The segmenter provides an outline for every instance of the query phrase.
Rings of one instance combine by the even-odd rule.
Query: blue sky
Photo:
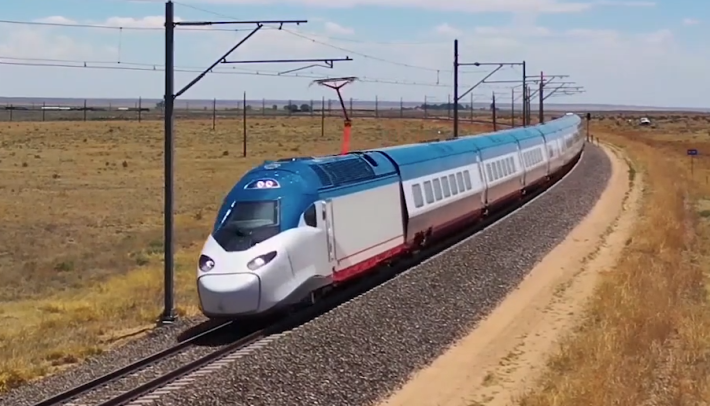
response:
[[[710,52],[700,44],[710,33],[702,16],[710,16],[710,3],[694,0],[620,1],[606,0],[446,0],[184,0],[175,4],[175,16],[182,20],[271,19],[307,19],[310,23],[300,26],[285,26],[288,32],[268,27],[254,35],[231,59],[334,58],[352,56],[353,62],[336,63],[334,69],[310,68],[298,72],[306,77],[252,75],[256,71],[272,73],[298,68],[303,64],[223,65],[184,95],[188,98],[239,98],[244,90],[250,99],[262,98],[299,99],[334,97],[332,92],[309,84],[317,76],[356,76],[365,79],[345,89],[346,96],[362,100],[424,100],[446,101],[451,93],[453,38],[460,39],[461,62],[527,62],[528,73],[569,74],[563,81],[575,81],[574,86],[584,86],[586,93],[550,99],[555,102],[625,104],[684,107],[708,107],[710,90]],[[127,0],[10,0],[0,2],[0,14],[3,20],[108,26],[112,29],[0,23],[0,77],[13,79],[3,81],[1,96],[92,97],[162,97],[163,76],[159,69],[163,63],[163,1]],[[248,32],[201,30],[177,32],[176,65],[191,71],[208,65]],[[510,98],[510,85],[483,85],[473,92],[477,101],[489,98],[492,92]],[[462,91],[486,74],[483,68],[463,67],[461,77]],[[520,69],[511,67],[499,71],[491,80],[512,80],[521,77]],[[196,73],[177,72],[178,86],[189,82]],[[52,65],[102,67],[106,69],[71,68]]]

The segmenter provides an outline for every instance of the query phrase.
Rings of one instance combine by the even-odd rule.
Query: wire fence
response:
[[[268,117],[343,117],[343,107],[351,118],[364,117],[390,119],[452,119],[454,106],[452,102],[439,103],[425,99],[421,102],[381,100],[377,97],[373,100],[346,99],[343,106],[339,99],[303,100],[286,100],[250,99],[246,98],[242,100],[176,100],[174,114],[174,119],[211,119],[215,122],[221,119],[239,119],[245,116]],[[95,99],[54,100],[24,99],[19,98],[0,106],[0,121],[11,122],[34,121],[90,121],[107,120],[128,121],[161,120],[164,116],[161,100],[139,98],[134,100],[124,99],[105,100]],[[522,104],[516,104],[511,100],[507,104],[501,103],[497,104],[495,110],[490,103],[473,102],[466,104],[459,104],[459,120],[482,121],[491,122],[492,118],[502,122],[509,122],[522,111]]]

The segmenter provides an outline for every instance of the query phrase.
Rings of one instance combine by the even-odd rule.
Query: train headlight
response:
[[[255,258],[248,263],[247,266],[250,270],[255,271],[260,268],[264,266],[270,262],[276,257],[277,253],[276,251],[272,251],[272,252],[265,254]]]
[[[215,265],[215,261],[209,257],[205,255],[201,255],[199,259],[199,267],[200,271],[204,272],[208,272],[212,270],[213,269]]]

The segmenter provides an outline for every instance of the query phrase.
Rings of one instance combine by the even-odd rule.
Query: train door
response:
[[[485,168],[484,169],[485,164],[482,162],[480,152],[476,153],[476,164],[478,168],[479,174],[482,181],[482,185],[483,187],[481,193],[481,203],[483,207],[486,207],[488,202],[487,195],[489,189],[488,184],[488,177],[487,179]]]
[[[520,142],[516,140],[516,157],[517,157],[519,161],[518,160],[519,165],[515,165],[520,168],[520,173],[519,180],[521,188],[524,188],[526,180],[526,173],[524,163],[522,158]]]
[[[325,232],[328,256],[328,259],[332,266],[335,266],[336,260],[336,250],[333,214],[332,200],[329,199],[324,201],[317,201],[315,204],[317,215],[317,227]]]

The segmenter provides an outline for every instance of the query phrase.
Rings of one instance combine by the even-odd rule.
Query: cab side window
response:
[[[304,220],[307,225],[313,227],[317,227],[317,219],[315,205],[312,204],[304,213]]]

